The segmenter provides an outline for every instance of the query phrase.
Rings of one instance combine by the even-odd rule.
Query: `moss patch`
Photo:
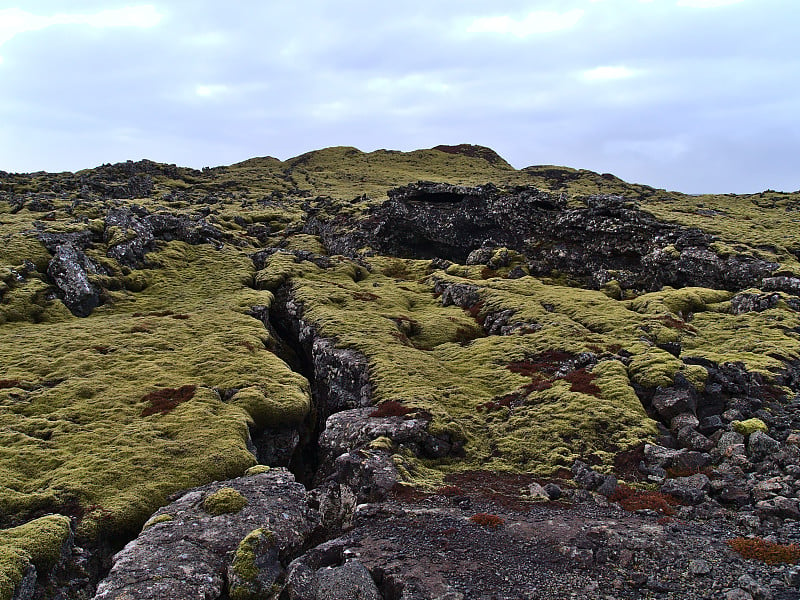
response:
[[[32,563],[40,574],[50,570],[60,558],[62,547],[71,534],[69,518],[57,515],[40,518],[14,528],[0,530],[0,600],[10,600],[16,587],[21,581],[27,565]]]
[[[239,492],[232,488],[224,487],[216,492],[207,496],[203,502],[203,508],[210,514],[216,516],[238,512],[248,504],[247,499]]]
[[[760,431],[766,433],[768,429],[767,425],[760,419],[756,418],[752,418],[742,421],[734,421],[730,424],[734,430],[741,435],[748,436],[756,431]]]
[[[254,424],[280,426],[303,421],[310,402],[308,382],[267,349],[273,343],[262,323],[247,314],[251,306],[272,304],[272,294],[249,288],[255,270],[245,251],[227,245],[223,250],[171,241],[148,257],[153,267],[137,271],[149,284],[140,292],[121,290],[109,292],[109,301],[84,320],[67,315],[51,321],[4,323],[0,360],[4,367],[3,379],[25,382],[25,388],[0,388],[0,521],[10,526],[39,510],[59,510],[80,517],[79,535],[92,537],[105,532],[134,536],[148,517],[175,491],[240,475],[256,461],[247,449],[248,426]],[[234,401],[226,390],[241,390]]]

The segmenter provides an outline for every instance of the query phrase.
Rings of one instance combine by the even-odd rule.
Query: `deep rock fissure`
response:
[[[292,455],[288,465],[289,470],[295,475],[296,480],[308,489],[313,488],[313,481],[320,463],[319,450],[319,436],[324,425],[324,419],[321,424],[318,416],[320,401],[313,360],[303,347],[298,337],[287,324],[284,316],[271,309],[268,320],[272,333],[291,353],[288,357],[280,356],[295,372],[300,374],[308,380],[311,392],[311,409],[299,432],[299,441]]]

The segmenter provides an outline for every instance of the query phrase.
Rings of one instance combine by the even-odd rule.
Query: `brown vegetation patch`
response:
[[[557,351],[548,351],[523,361],[513,362],[507,366],[509,371],[529,377],[537,376],[542,373],[550,374],[551,375],[558,371],[562,363],[575,357],[567,352]]]
[[[670,315],[662,315],[655,318],[667,327],[684,331],[688,331],[692,333],[697,333],[697,329],[691,325],[682,320],[674,318]]]
[[[7,389],[17,387],[21,387],[21,382],[17,379],[0,379],[0,389]]]
[[[639,470],[640,463],[645,459],[644,452],[644,443],[640,445],[628,450],[617,453],[614,457],[614,472],[619,479],[629,481],[641,481],[645,479],[645,475]]]
[[[562,379],[570,383],[570,391],[600,397],[601,389],[593,382],[599,376],[588,371],[585,367],[574,370],[564,375],[559,375],[558,372],[563,363],[574,358],[571,354],[559,351],[550,351],[523,361],[517,361],[506,366],[508,370],[526,377],[530,377],[531,382],[522,386],[526,395],[535,392],[549,389],[555,381]]]
[[[149,393],[140,399],[151,404],[142,411],[141,416],[146,417],[158,413],[163,415],[167,414],[173,410],[180,404],[189,401],[194,397],[197,387],[196,385],[185,385],[178,388],[165,388]]]
[[[451,485],[447,485],[441,487],[436,490],[436,494],[448,497],[463,496],[464,494],[464,490],[457,486]]]
[[[394,400],[388,400],[377,405],[376,409],[368,416],[373,417],[393,417],[404,416],[412,412],[414,409],[409,408]]]
[[[486,527],[494,528],[502,526],[504,523],[503,519],[496,515],[485,513],[477,513],[468,519],[474,524]]]
[[[587,371],[586,368],[581,368],[567,374],[563,379],[571,384],[570,390],[574,392],[579,392],[600,398],[601,390],[593,381],[599,377],[595,374]]]
[[[465,309],[468,314],[483,328],[485,319],[481,317],[480,313],[484,306],[484,301],[478,301],[478,302],[470,306]]]
[[[461,489],[465,495],[480,497],[490,501],[495,505],[518,511],[529,511],[535,506],[543,506],[541,502],[536,504],[530,499],[529,485],[534,482],[541,483],[542,479],[530,474],[521,474],[497,472],[485,470],[476,470],[449,474],[444,478],[445,484]],[[572,477],[571,473],[567,471],[568,478]]]
[[[746,559],[755,559],[770,564],[793,564],[800,561],[800,545],[794,543],[786,545],[780,544],[759,538],[743,538],[739,537],[727,541],[727,544],[736,552]]]
[[[664,515],[671,515],[675,513],[674,507],[680,504],[678,500],[671,495],[651,490],[639,490],[631,487],[624,484],[620,484],[617,489],[609,498],[609,500],[619,503],[623,509],[632,512],[645,509],[656,511]]]
[[[396,483],[391,490],[391,496],[398,502],[411,504],[419,502],[430,497],[430,494],[419,490],[414,487],[413,486],[401,483]]]

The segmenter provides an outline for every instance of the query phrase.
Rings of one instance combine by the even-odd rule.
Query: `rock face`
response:
[[[227,593],[227,570],[233,568],[246,583],[269,572],[274,581],[282,575],[281,561],[292,557],[301,551],[321,525],[319,514],[310,507],[306,490],[294,481],[294,477],[285,469],[274,469],[269,472],[205,486],[188,491],[152,517],[141,534],[114,557],[111,572],[98,588],[95,600],[125,599],[129,598],[161,600],[165,598],[220,598]],[[227,512],[209,513],[205,501],[220,489],[233,489],[247,500],[245,507]],[[271,542],[251,541],[251,548],[242,549],[237,565],[236,554],[246,537],[259,529]]]
[[[183,216],[167,214],[150,214],[146,209],[133,205],[129,207],[109,210],[105,222],[104,240],[109,244],[108,256],[115,259],[121,264],[131,268],[144,266],[146,254],[155,249],[155,241],[183,241],[190,244],[210,243],[220,248],[224,240],[229,240],[230,236],[225,234],[199,216],[194,219]]]
[[[532,188],[523,187],[504,192],[492,185],[471,187],[421,182],[389,191],[389,200],[348,231],[336,224],[310,220],[309,230],[321,235],[327,247],[333,252],[352,255],[356,249],[368,246],[384,254],[420,258],[441,258],[464,263],[473,251],[482,247],[514,249],[527,257],[530,274],[545,275],[557,271],[582,279],[590,286],[597,288],[615,279],[622,288],[657,290],[667,284],[674,287],[699,286],[736,290],[758,285],[780,265],[743,255],[720,256],[710,249],[713,237],[699,230],[662,223],[626,199],[610,196],[589,197],[586,208],[570,208],[564,198]]]
[[[97,267],[86,256],[82,251],[69,244],[64,244],[57,247],[53,258],[48,265],[47,273],[56,286],[59,296],[70,311],[77,316],[82,317],[88,316],[100,303],[100,289],[89,280],[89,274],[97,274]]]

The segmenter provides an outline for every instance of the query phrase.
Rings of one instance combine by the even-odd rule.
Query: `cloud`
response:
[[[229,91],[228,85],[220,84],[202,84],[195,87],[195,95],[202,97],[208,97],[217,96],[225,93]]]
[[[105,10],[94,13],[58,13],[50,15],[39,15],[17,8],[4,9],[0,10],[0,46],[22,33],[44,29],[56,25],[86,25],[97,28],[118,27],[134,27],[147,28],[157,26],[164,16],[152,5],[141,5]]]
[[[740,3],[744,0],[678,0],[677,5],[681,6],[699,8],[713,8],[726,6]]]
[[[579,9],[574,9],[563,13],[551,11],[535,11],[530,13],[522,19],[518,20],[506,15],[476,18],[467,26],[467,33],[489,33],[510,34],[520,38],[535,34],[548,33],[572,28],[579,22],[586,11]]]
[[[633,77],[639,73],[635,70],[624,66],[601,66],[582,72],[582,78],[589,81],[604,81],[626,79]]]

